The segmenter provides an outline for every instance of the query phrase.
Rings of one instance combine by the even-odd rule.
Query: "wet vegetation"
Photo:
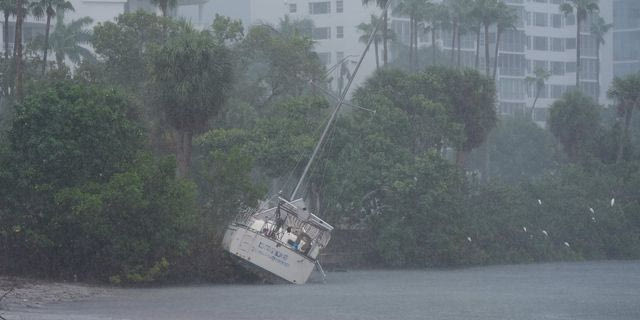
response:
[[[335,101],[326,94],[328,78],[308,36],[308,22],[284,20],[280,26],[255,25],[245,30],[239,22],[218,16],[209,30],[198,31],[186,24],[139,11],[93,27],[91,39],[95,59],[69,52],[42,75],[40,53],[36,48],[22,60],[25,86],[21,92],[12,59],[2,60],[5,73],[1,113],[0,156],[0,273],[130,283],[203,280],[232,281],[245,277],[223,255],[219,245],[224,228],[240,209],[255,206],[267,195],[290,192],[319,135]],[[367,237],[370,241],[339,242],[345,247],[331,247],[329,252],[358,253],[369,267],[430,267],[588,259],[625,259],[640,258],[640,120],[634,110],[639,108],[640,74],[617,80],[609,92],[616,105],[603,108],[579,92],[570,92],[552,106],[547,130],[532,122],[530,116],[500,117],[495,113],[495,81],[475,70],[432,66],[410,72],[388,65],[381,66],[355,93],[333,128],[304,190],[315,212],[346,234]],[[84,41],[87,30],[78,33],[77,42]],[[55,30],[48,42],[56,42]],[[63,54],[52,46],[56,57]]]

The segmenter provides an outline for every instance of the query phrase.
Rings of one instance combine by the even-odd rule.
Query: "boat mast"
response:
[[[379,28],[383,21],[381,19],[376,25],[369,38],[366,46],[357,64],[351,77],[350,77],[346,87],[341,93],[340,98],[332,113],[330,118],[322,133],[321,137],[316,145],[310,158],[306,165],[302,174],[295,188],[290,197],[290,200],[294,200],[296,195],[304,180],[312,163],[315,159],[320,148],[324,141],[330,127],[337,115],[339,110],[344,103],[344,101],[352,83],[374,39]],[[382,12],[382,17],[387,11],[391,4],[392,0],[388,0]]]

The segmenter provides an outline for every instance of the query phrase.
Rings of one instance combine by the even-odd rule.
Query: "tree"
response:
[[[167,17],[169,8],[170,9],[172,9],[176,7],[178,3],[178,0],[151,0],[151,4],[152,3],[156,5],[160,8],[163,17]]]
[[[426,19],[426,14],[427,10],[432,4],[427,0],[402,0],[394,7],[394,12],[409,17],[410,33],[409,56],[409,62],[410,68],[416,69],[418,62],[418,32],[419,24]]]
[[[445,104],[449,110],[451,119],[462,126],[464,131],[464,139],[455,146],[457,150],[456,161],[460,168],[464,168],[466,155],[472,150],[480,146],[485,140],[491,130],[495,127],[497,120],[495,105],[495,81],[482,75],[475,70],[469,69],[458,71],[449,70],[444,68],[428,68],[425,74],[429,84],[428,92],[433,96],[426,95],[436,101]],[[458,94],[462,91],[466,94]]]
[[[23,103],[17,105],[11,129],[8,133],[8,154],[1,159],[3,168],[10,168],[7,175],[0,172],[3,198],[0,202],[0,240],[9,244],[10,252],[0,254],[12,257],[11,267],[13,272],[38,274],[51,277],[77,277],[104,280],[117,274],[125,281],[150,281],[166,272],[166,260],[173,262],[183,252],[194,214],[194,191],[189,183],[175,180],[175,163],[166,159],[156,160],[144,151],[144,133],[133,108],[125,97],[117,91],[99,86],[58,79],[54,82],[41,82],[33,84],[33,90],[28,90]],[[5,189],[5,185],[12,185],[11,190]],[[8,230],[12,230],[10,237],[6,237]]]
[[[145,55],[153,45],[159,45],[165,41],[164,32],[173,33],[176,25],[166,18],[142,11],[138,11],[134,13],[127,13],[119,15],[114,22],[109,21],[97,24],[94,28],[94,35],[91,43],[97,54],[105,64],[106,77],[110,82],[118,85],[125,89],[136,91],[141,88],[148,77],[148,71],[146,67]]]
[[[439,146],[444,147],[443,142],[447,142],[446,146],[454,147],[458,151],[456,160],[460,168],[464,167],[465,157],[469,152],[482,144],[491,130],[496,125],[497,119],[495,108],[495,82],[472,69],[458,70],[440,67],[428,67],[426,70],[408,78],[401,72],[381,72],[369,80],[364,88],[355,93],[357,97],[369,95],[383,95],[408,113],[411,120],[410,127],[418,128],[414,133],[406,135],[411,137],[420,139],[426,134],[434,138],[428,142],[414,143],[416,150],[425,151],[424,146]],[[438,113],[438,106],[442,106],[446,113],[446,122]],[[429,134],[430,130],[435,130],[439,134]],[[430,117],[438,119],[431,121],[425,121]],[[360,103],[366,105],[372,103]]]
[[[479,0],[476,6],[476,14],[481,21],[484,27],[485,45],[485,73],[488,77],[490,73],[490,63],[489,40],[489,29],[491,25],[495,24],[499,17],[498,6],[498,2],[495,0]]]
[[[475,0],[469,16],[470,20],[469,24],[471,29],[476,33],[476,48],[474,68],[477,70],[479,69],[480,49],[480,41],[482,30],[483,23],[481,19],[481,14],[484,7],[480,6],[481,0]]]
[[[185,178],[189,175],[191,160],[193,134],[206,128],[209,120],[221,107],[225,100],[231,79],[231,62],[228,49],[218,44],[207,31],[195,31],[191,26],[182,26],[180,32],[168,39],[165,45],[153,47],[150,54],[150,86],[156,96],[158,105],[176,131],[177,135],[176,143],[177,177]]]
[[[458,40],[458,44],[460,43],[461,29],[461,24],[463,24],[468,13],[471,12],[472,7],[471,4],[471,0],[449,0],[446,2],[444,2],[447,6],[449,12],[449,16],[451,20],[452,30],[452,44],[451,61],[451,65],[454,65],[455,56],[456,40]]]
[[[16,9],[16,5],[15,0],[2,0],[0,3],[0,9],[3,13],[4,17],[3,31],[4,33],[3,37],[4,41],[4,51],[5,61],[8,61],[9,57],[9,16],[15,15]]]
[[[15,0],[0,0],[0,10],[2,10],[4,17],[3,31],[4,47],[4,72],[2,84],[3,96],[8,96],[10,91],[9,76],[11,74],[10,70],[11,64],[9,58],[9,18],[11,15],[15,15],[16,9],[16,5]]]
[[[624,148],[624,145],[628,143],[630,136],[629,129],[631,122],[633,110],[640,107],[640,73],[630,74],[623,78],[615,77],[611,87],[608,91],[608,97],[614,100],[617,105],[618,113],[624,120],[624,126],[618,141],[618,146],[616,158],[616,163],[618,163],[622,160]]]
[[[577,90],[567,92],[561,99],[554,102],[550,109],[550,114],[548,124],[550,130],[553,134],[563,146],[571,162],[577,163],[580,158],[586,151],[587,147],[592,141],[599,125],[599,107],[591,98],[586,96]]]
[[[27,13],[25,6],[28,0],[16,0],[16,10],[15,35],[14,39],[15,79],[15,95],[18,101],[21,101],[23,97],[23,73],[22,58],[23,54],[22,37],[22,27],[24,19]]]
[[[389,40],[388,33],[388,13],[385,9],[389,0],[375,0],[376,4],[379,8],[383,9],[383,15],[382,20],[383,18],[382,32],[383,54],[383,63],[386,65],[388,62],[388,45],[387,41]],[[363,5],[367,5],[370,3],[375,1],[373,0],[362,0]]]
[[[500,39],[504,31],[511,29],[516,31],[516,24],[519,19],[518,15],[516,13],[513,9],[502,2],[500,2],[497,7],[498,16],[496,26],[497,24],[495,55],[493,75],[492,79],[496,79],[498,63],[498,55],[499,51]]]
[[[244,28],[241,20],[231,20],[231,18],[223,16],[216,14],[213,23],[211,27],[214,35],[216,39],[220,45],[224,45],[227,41],[234,42],[240,41],[244,35]]]
[[[323,86],[326,76],[326,69],[313,49],[314,43],[312,39],[299,32],[284,33],[268,25],[257,25],[250,28],[245,38],[239,46],[235,55],[238,77],[237,96],[257,108],[264,110],[267,106],[281,98],[299,96],[311,91],[310,83],[317,86]],[[288,30],[294,30],[293,26],[281,26]]]
[[[601,67],[600,56],[600,46],[605,44],[604,36],[613,26],[613,24],[607,24],[604,19],[599,15],[592,23],[590,28],[592,36],[595,36],[596,46],[597,66],[596,75],[598,91],[597,96],[598,102],[600,97],[600,71]]]
[[[536,68],[534,71],[534,77],[528,76],[525,78],[525,82],[530,86],[528,87],[533,87],[533,91],[535,95],[535,97],[529,113],[529,118],[533,120],[533,116],[535,108],[535,106],[540,94],[544,89],[545,83],[551,75],[549,72],[541,68]]]
[[[35,2],[31,2],[30,5],[32,15],[38,18],[46,15],[45,33],[44,37],[43,52],[44,52],[43,56],[42,75],[45,75],[47,61],[47,57],[49,46],[49,37],[51,22],[51,18],[57,15],[64,16],[64,11],[73,11],[75,10],[73,6],[69,1],[63,0],[38,0]]]
[[[450,13],[446,4],[444,3],[437,3],[432,6],[430,11],[427,12],[431,26],[431,31],[433,58],[432,64],[435,66],[436,64],[437,51],[436,40],[436,31],[440,30],[442,34],[443,32],[449,28],[451,24]]]
[[[91,25],[93,21],[90,17],[85,17],[77,20],[73,20],[68,24],[64,24],[63,20],[63,16],[59,14],[55,28],[51,35],[50,41],[48,44],[51,50],[55,52],[56,60],[59,69],[63,69],[65,57],[69,59],[74,63],[77,64],[84,60],[93,61],[95,58],[91,50],[87,49],[85,46],[90,44],[92,37],[92,32],[84,27]]]
[[[560,11],[567,16],[571,14],[575,11],[576,13],[576,88],[580,89],[580,81],[581,63],[580,59],[581,53],[581,39],[580,35],[582,22],[586,20],[587,16],[599,10],[598,3],[597,5],[598,0],[567,0],[569,1],[560,5]]]
[[[312,33],[314,28],[314,24],[313,20],[307,18],[303,19],[293,19],[289,16],[285,14],[285,17],[279,20],[277,27],[277,32],[284,37],[289,38],[311,38],[313,37]]]
[[[365,44],[368,43],[369,39],[371,35],[375,29],[375,26],[379,24],[379,17],[372,14],[370,18],[370,23],[361,23],[356,27],[358,31],[363,34],[359,38],[360,42]],[[376,69],[379,69],[380,66],[379,61],[379,52],[378,45],[381,40],[382,42],[382,36],[377,32],[373,41],[375,56],[376,65]]]
[[[137,152],[142,146],[142,130],[136,122],[129,119],[129,114],[133,112],[124,97],[111,90],[96,86],[89,86],[77,84],[70,81],[57,81],[53,83],[43,83],[43,90],[32,90],[22,105],[18,105],[9,136],[16,163],[31,168],[26,171],[32,184],[46,184],[57,187],[64,187],[89,181],[100,180],[104,177],[108,177],[122,169],[122,165],[134,159]]]
[[[475,17],[473,14],[473,0],[453,0],[459,2],[456,6],[458,12],[459,20],[457,30],[457,60],[456,67],[459,68],[461,67],[461,62],[462,50],[461,52],[462,37],[473,31],[476,26],[475,23]]]

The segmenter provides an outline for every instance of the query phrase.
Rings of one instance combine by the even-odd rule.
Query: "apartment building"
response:
[[[640,0],[613,0],[613,19],[614,23],[613,30],[613,70],[614,76],[620,77],[632,73],[640,72]]]
[[[151,11],[156,10],[156,6],[151,5],[149,0],[69,0],[73,6],[75,10],[71,11],[65,13],[65,21],[75,20],[87,16],[92,17],[94,25],[101,22],[112,21],[119,15],[125,12],[141,9]],[[38,18],[28,15],[25,20],[23,26],[23,42],[28,43],[37,36],[45,34],[45,29],[46,17]],[[15,34],[15,17],[12,17],[9,23],[8,33],[9,37],[9,49],[13,51]],[[53,28],[56,22],[55,17],[51,22]],[[0,37],[4,37],[4,30],[0,33]],[[0,24],[0,29],[4,27]],[[4,51],[4,46],[0,50]],[[53,59],[53,55],[49,56]]]
[[[365,8],[360,0],[286,0],[285,4],[286,14],[297,19],[311,19],[315,25],[312,31],[312,37],[316,44],[315,49],[321,59],[327,67],[331,89],[335,92],[339,92],[344,88],[355,68],[357,62],[366,45],[358,40],[362,35],[356,28],[361,22],[369,23],[371,14],[379,14],[380,10],[373,4]],[[353,88],[363,83],[376,69],[375,55],[372,46],[354,80]]]
[[[568,90],[575,87],[576,65],[576,15],[565,16],[560,12],[559,7],[563,0],[503,0],[507,4],[513,8],[519,17],[514,29],[505,31],[501,36],[498,57],[496,81],[499,103],[498,112],[505,115],[528,112],[533,104],[536,96],[536,88],[527,84],[526,78],[534,76],[533,71],[540,67],[552,74],[540,92],[533,118],[542,124],[547,120],[549,106]],[[590,34],[591,17],[581,25],[581,88],[587,94],[602,103],[606,103],[606,91],[613,78],[611,63],[613,56],[612,33],[605,35],[605,43],[600,49],[600,87],[597,78],[598,61],[595,38]],[[461,64],[466,67],[475,67],[476,53],[476,34],[467,34],[461,37]],[[405,43],[409,42],[409,25],[407,19],[395,18],[392,26],[398,37]],[[451,49],[452,33],[446,30],[438,32],[436,45],[449,55]],[[614,20],[611,1],[600,1],[600,14],[608,23]],[[495,61],[496,29],[492,28],[489,35],[489,46],[491,69]],[[480,38],[480,49],[479,70],[485,70],[485,53],[484,33]],[[419,38],[419,45],[431,47],[431,37],[423,33]],[[625,40],[632,42],[629,38],[636,36],[635,46],[640,46],[640,38],[635,34],[624,33]],[[616,0],[628,6],[640,5],[640,0]],[[633,49],[627,48],[627,55],[632,54]],[[635,45],[626,44],[629,48]],[[637,21],[633,26],[638,27]]]

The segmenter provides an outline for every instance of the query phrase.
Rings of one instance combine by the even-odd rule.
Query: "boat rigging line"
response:
[[[379,21],[376,25],[370,36],[366,46],[360,57],[352,75],[349,80],[345,89],[341,94],[340,98],[326,126],[325,127],[320,139],[316,145],[312,154],[295,188],[290,197],[290,200],[294,200],[296,195],[304,180],[321,146],[324,142],[325,137],[336,117],[341,107],[344,103],[346,96],[365,57],[383,21]],[[382,12],[383,16],[388,10],[392,1],[387,1],[386,5]]]

